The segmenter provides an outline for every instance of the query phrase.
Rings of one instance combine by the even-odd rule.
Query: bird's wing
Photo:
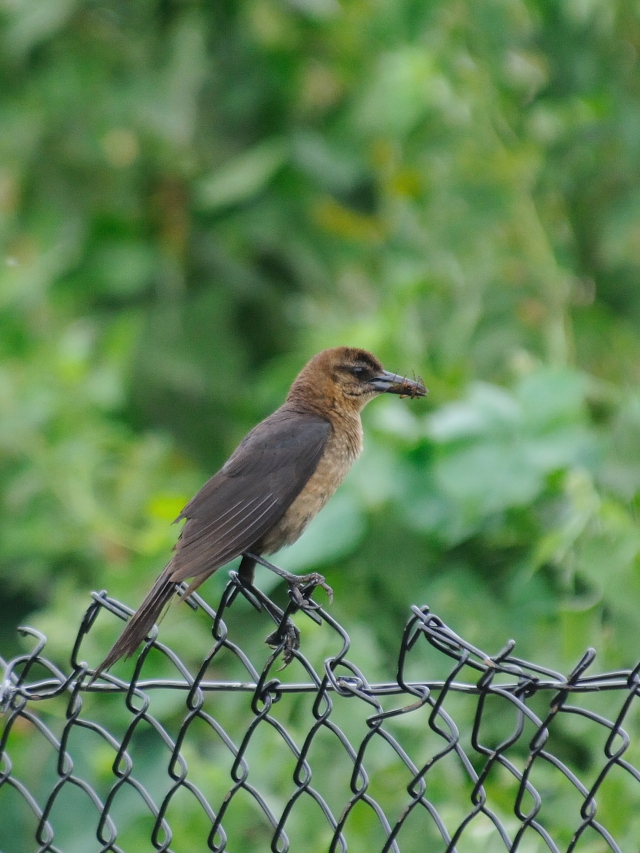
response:
[[[279,521],[310,478],[322,456],[331,430],[330,423],[319,416],[290,409],[285,405],[256,426],[245,438],[221,470],[211,478],[184,508],[177,520],[187,519],[170,565],[170,579],[176,582],[202,575],[202,581],[218,568],[248,550]]]

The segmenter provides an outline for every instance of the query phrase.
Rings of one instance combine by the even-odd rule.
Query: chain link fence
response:
[[[45,656],[46,637],[31,628],[21,629],[33,644],[31,651],[3,664],[3,731],[0,748],[0,853],[68,853],[170,851],[353,853],[447,853],[569,851],[631,853],[640,849],[640,751],[637,740],[640,664],[633,670],[588,675],[596,654],[590,649],[568,676],[516,657],[512,641],[496,654],[488,654],[459,637],[426,607],[413,607],[401,639],[395,679],[373,684],[350,658],[350,638],[322,607],[304,612],[335,640],[337,652],[316,662],[306,635],[292,665],[281,671],[281,646],[259,667],[230,635],[226,624],[232,603],[243,590],[233,573],[215,612],[196,594],[189,603],[204,610],[212,622],[213,647],[195,673],[153,633],[139,655],[130,680],[108,673],[87,687],[91,672],[80,660],[81,647],[100,613],[124,619],[132,612],[104,592],[96,593],[81,623],[67,668],[61,669]]]

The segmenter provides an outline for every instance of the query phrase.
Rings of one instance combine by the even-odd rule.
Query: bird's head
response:
[[[301,398],[312,404],[317,403],[326,410],[338,408],[359,412],[369,401],[381,393],[393,393],[401,396],[422,397],[428,393],[422,381],[386,371],[378,359],[366,350],[348,347],[339,347],[324,350],[312,358],[303,369],[291,387],[288,399]]]

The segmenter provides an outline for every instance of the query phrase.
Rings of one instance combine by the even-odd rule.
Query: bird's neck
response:
[[[349,455],[354,459],[359,455],[362,449],[363,433],[360,414],[361,406],[358,402],[339,400],[333,395],[328,395],[319,394],[316,388],[311,394],[302,387],[297,388],[294,386],[288,396],[286,402],[287,406],[297,411],[309,413],[320,416],[331,424],[333,434],[344,445]]]
[[[360,410],[350,409],[341,409],[332,413],[331,422],[334,436],[342,443],[349,457],[354,461],[361,453],[363,446],[363,429],[360,414]]]

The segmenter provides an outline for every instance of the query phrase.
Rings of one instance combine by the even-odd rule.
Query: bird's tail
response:
[[[123,656],[130,657],[135,651],[148,634],[160,615],[164,607],[170,600],[176,589],[176,582],[171,580],[166,568],[157,579],[152,588],[137,610],[126,625],[122,633],[105,658],[93,674],[89,684],[93,682],[102,672],[110,667]]]

